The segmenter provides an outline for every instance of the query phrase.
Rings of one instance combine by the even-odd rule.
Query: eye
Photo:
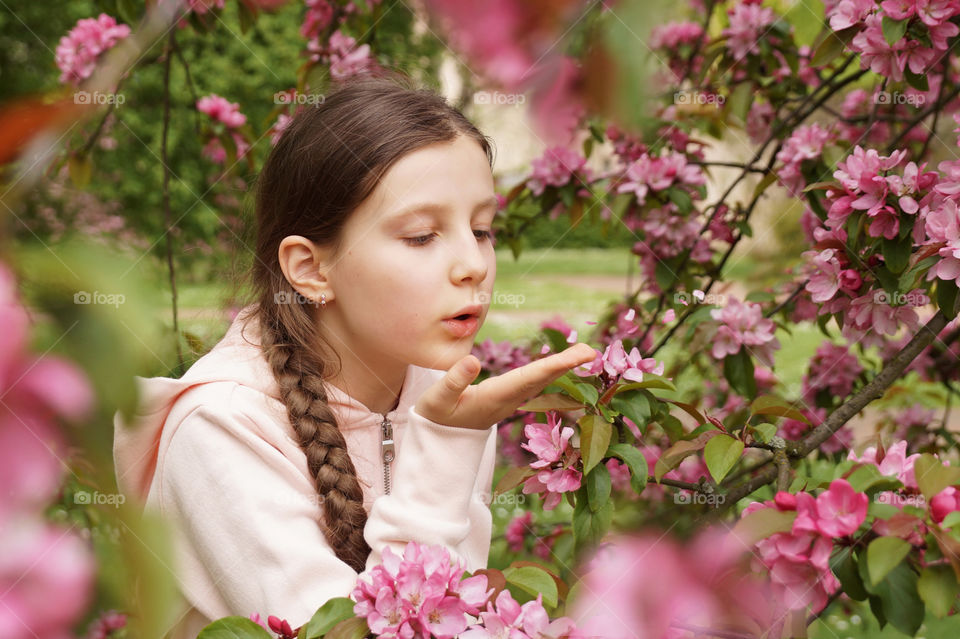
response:
[[[424,246],[430,242],[436,234],[432,233],[427,235],[410,238],[404,238],[403,241],[407,244],[411,246]]]
[[[488,230],[479,229],[474,231],[475,236],[479,241],[484,239],[488,240],[492,240],[493,236],[492,231]]]

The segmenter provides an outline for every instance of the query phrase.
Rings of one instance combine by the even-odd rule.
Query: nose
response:
[[[451,247],[453,252],[451,270],[451,280],[456,284],[467,281],[475,283],[481,282],[486,278],[488,271],[487,261],[483,255],[480,243],[474,235],[472,229],[467,229],[467,240],[458,242],[455,246]]]

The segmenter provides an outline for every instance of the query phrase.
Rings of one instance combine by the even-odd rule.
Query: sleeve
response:
[[[209,618],[256,612],[285,618],[295,627],[304,623],[329,598],[348,596],[356,585],[357,573],[339,559],[326,541],[317,516],[319,502],[313,486],[293,462],[260,435],[260,429],[245,415],[201,405],[184,419],[172,437],[160,471],[160,501],[163,514],[173,516],[178,523],[180,578],[187,599]],[[491,517],[487,502],[495,455],[494,430],[472,431],[436,424],[416,415],[406,430],[395,461],[394,493],[375,500],[364,533],[372,549],[367,568],[380,564],[383,548],[389,544],[399,554],[409,540],[446,546],[454,556],[465,560],[469,571],[486,565],[490,542]]]
[[[393,492],[374,501],[364,535],[372,549],[367,568],[380,563],[383,548],[389,545],[396,554],[402,554],[404,546],[411,540],[430,545],[442,545],[471,572],[486,567],[491,539],[492,517],[489,507],[496,441],[494,426],[481,430],[442,425],[422,417],[410,406],[408,423],[397,454]]]

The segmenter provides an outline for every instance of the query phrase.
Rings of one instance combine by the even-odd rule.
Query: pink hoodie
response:
[[[269,366],[260,351],[255,319],[242,331],[242,319],[250,306],[239,314],[222,340],[179,379],[136,377],[140,395],[140,411],[129,425],[118,412],[115,418],[114,460],[120,491],[174,522],[175,575],[186,604],[171,638],[194,638],[211,620],[230,615],[275,615],[288,620],[294,628],[308,621],[317,608],[330,598],[350,595],[358,574],[338,558],[325,540],[320,522],[322,507]],[[328,383],[328,397],[358,473],[369,518],[363,533],[372,549],[366,567],[377,565],[386,546],[401,554],[407,541],[444,545],[472,571],[486,566],[491,536],[489,501],[496,448],[495,429],[473,430],[450,427],[427,420],[412,410],[419,395],[445,372],[409,366],[396,409],[385,414],[391,423],[396,452],[395,461],[384,464],[384,415],[373,413],[359,402]]]

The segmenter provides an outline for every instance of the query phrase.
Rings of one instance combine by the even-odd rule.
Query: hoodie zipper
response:
[[[384,414],[381,426],[381,447],[383,466],[383,470],[384,490],[385,494],[390,494],[390,483],[390,463],[394,460],[395,452],[393,437],[393,430],[391,421]]]

